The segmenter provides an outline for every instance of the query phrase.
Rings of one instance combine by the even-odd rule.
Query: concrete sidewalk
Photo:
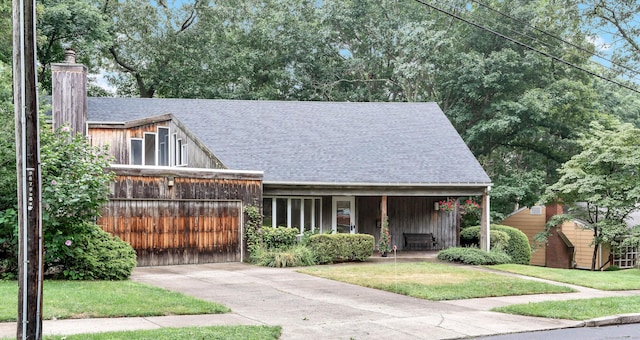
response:
[[[232,313],[217,315],[178,316],[110,319],[89,319],[44,321],[44,334],[72,334],[120,330],[213,325],[282,325],[282,339],[446,339],[584,326],[585,322],[510,315],[488,311],[494,307],[518,303],[611,296],[640,295],[638,291],[608,292],[578,287],[579,293],[545,294],[434,302],[314,277],[298,273],[292,268],[267,268],[237,263],[135,268],[132,280],[149,284],[180,292],[206,300],[221,303],[231,308]],[[16,323],[0,323],[0,337],[15,337]],[[640,318],[635,315],[609,318],[597,322],[601,324],[621,321],[638,322]]]

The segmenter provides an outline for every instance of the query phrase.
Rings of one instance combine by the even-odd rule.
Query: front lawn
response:
[[[573,292],[571,288],[534,281],[510,277],[464,267],[428,262],[419,262],[415,263],[398,263],[396,268],[394,264],[341,265],[319,266],[300,269],[299,272],[330,279],[430,300],[450,300],[500,296]]]
[[[151,316],[195,314],[212,314],[229,312],[228,308],[222,305],[197,299],[186,295],[147,285],[130,281],[55,281],[45,280],[43,287],[43,319],[53,319],[116,317]],[[16,281],[0,281],[0,322],[17,320],[18,285]]]
[[[508,264],[487,266],[489,268],[513,273],[577,285],[602,290],[640,290],[640,270],[633,269],[614,271],[592,271],[573,269],[562,269],[524,265]]]
[[[613,297],[575,300],[555,301],[550,301],[534,303],[512,305],[491,309],[494,311],[515,314],[541,317],[577,320],[585,320],[607,316],[620,314],[635,313],[640,313],[640,296],[630,296],[626,297]]]

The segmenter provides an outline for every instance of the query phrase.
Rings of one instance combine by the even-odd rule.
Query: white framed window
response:
[[[155,166],[156,164],[156,152],[157,154],[156,145],[156,133],[144,132],[144,146],[143,153],[144,165],[148,165]]]
[[[321,209],[322,199],[319,197],[307,197],[295,196],[285,197],[280,196],[276,197],[263,197],[263,226],[274,227],[281,226],[298,229],[301,234],[305,231],[315,231],[324,232],[328,230],[322,230]]]
[[[188,145],[186,144],[181,144],[181,159],[180,165],[184,166],[188,165]]]
[[[158,166],[169,166],[169,157],[170,153],[169,152],[170,148],[169,141],[169,127],[158,127],[157,130],[157,163]]]
[[[170,134],[170,128],[165,126],[158,126],[156,132],[143,132],[143,138],[130,138],[129,145],[129,163],[133,165],[164,166],[186,166],[188,163],[188,145],[180,138],[178,138],[178,133]]]
[[[141,138],[132,138],[131,137],[130,142],[129,164],[134,165],[142,165],[143,163],[143,139]]]

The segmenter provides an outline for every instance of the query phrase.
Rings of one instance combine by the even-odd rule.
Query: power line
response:
[[[625,69],[635,74],[636,75],[640,75],[640,72],[625,65],[619,64],[614,61],[607,58],[599,53],[588,50],[580,46],[575,44],[555,35],[540,29],[525,22],[508,14],[504,13],[489,6],[479,1],[475,0],[471,0],[471,2],[478,4],[478,5],[498,14],[505,17],[522,24],[533,29],[538,32],[557,40],[563,43],[571,46],[583,52],[588,54],[590,56],[594,56],[603,60],[617,67]],[[509,30],[527,37],[537,41],[549,47],[549,45],[535,38],[519,32],[509,29]],[[599,63],[597,64],[603,66],[603,65]]]
[[[480,29],[488,32],[513,43],[547,57],[588,74],[630,90],[636,93],[640,94],[640,90],[627,85],[620,82],[603,76],[556,56],[533,47],[508,36],[479,24],[475,23],[460,16],[437,7],[423,0],[413,0],[432,9]]]

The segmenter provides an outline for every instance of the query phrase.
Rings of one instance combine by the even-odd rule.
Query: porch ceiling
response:
[[[492,185],[489,183],[467,183],[445,184],[373,184],[365,185],[361,184],[345,183],[318,184],[310,183],[283,183],[263,182],[263,194],[267,196],[274,195],[303,196],[378,196],[386,195],[387,196],[473,196],[485,194],[487,188]]]

